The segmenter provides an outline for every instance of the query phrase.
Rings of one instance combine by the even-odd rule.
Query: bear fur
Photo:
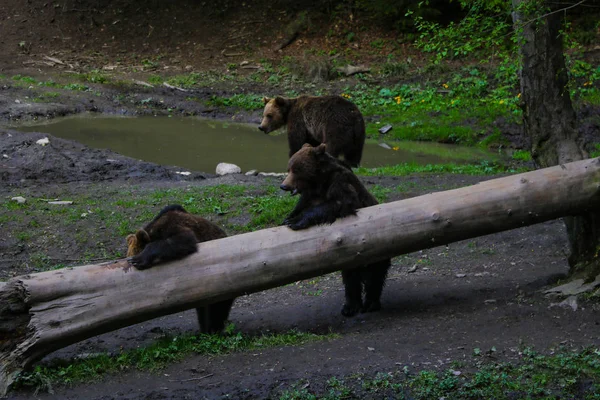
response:
[[[322,143],[326,144],[328,153],[337,158],[339,155],[343,155],[347,163],[354,167],[358,166],[362,157],[363,148],[365,140],[365,123],[361,113],[355,104],[340,96],[323,96],[317,97],[301,96],[296,98],[290,98],[276,97],[271,99],[263,97],[264,107],[262,123],[257,128],[267,134],[278,129],[283,126],[287,126],[287,131],[290,157],[299,150],[306,143],[316,146]]]
[[[143,270],[156,264],[182,258],[197,251],[197,243],[223,238],[228,235],[219,227],[206,219],[189,213],[181,205],[170,205],[163,208],[155,218],[142,229],[137,230],[135,234],[128,235],[126,239],[128,247],[127,253],[128,261],[138,269]],[[196,308],[201,333],[216,333],[222,331],[228,318],[234,299],[222,301],[209,305]]]
[[[300,193],[300,198],[295,208],[284,220],[284,224],[294,230],[305,229],[313,225],[333,223],[337,219],[356,214],[357,209],[378,204],[377,200],[370,194],[357,177],[347,165],[327,153],[325,143],[315,147],[306,144],[290,158],[288,165],[288,175],[280,186],[282,190],[290,191],[292,195]],[[343,282],[345,286],[345,303],[342,310],[344,316],[352,316],[359,312],[377,311],[381,308],[380,299],[391,260],[387,259],[356,268],[342,271]],[[365,293],[364,303],[362,299],[363,289]]]

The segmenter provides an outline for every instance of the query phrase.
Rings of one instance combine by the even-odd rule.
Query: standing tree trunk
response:
[[[531,154],[538,168],[542,168],[584,159],[588,156],[584,150],[576,126],[576,117],[567,88],[568,78],[563,51],[563,38],[560,32],[562,12],[554,12],[541,0],[512,0],[514,25],[519,38],[522,67],[520,79],[523,105],[523,117],[525,133],[531,138]],[[583,215],[564,218],[571,247],[569,259],[572,275],[584,276],[588,279],[600,273],[600,212],[590,212]]]

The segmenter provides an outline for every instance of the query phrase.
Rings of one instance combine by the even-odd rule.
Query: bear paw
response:
[[[355,315],[359,312],[361,308],[360,304],[345,304],[343,307],[341,312],[343,316],[348,317],[354,316]]]
[[[364,306],[361,309],[361,313],[372,312],[373,312],[377,311],[381,309],[381,305],[379,301],[373,301],[371,302],[365,302]]]
[[[138,255],[139,256],[135,256],[127,258],[127,261],[137,269],[140,270],[148,269],[153,264],[147,260],[146,260]]]

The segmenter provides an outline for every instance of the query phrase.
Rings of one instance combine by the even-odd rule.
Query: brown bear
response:
[[[137,230],[135,234],[128,235],[126,239],[128,247],[127,253],[128,261],[138,269],[143,270],[161,262],[165,262],[185,257],[197,251],[197,243],[223,238],[227,236],[221,228],[204,218],[189,213],[180,205],[170,205],[163,208],[155,218],[142,229]],[[220,301],[213,304],[196,308],[201,333],[217,333],[222,331],[228,318],[234,299]]]
[[[325,143],[327,147],[327,152],[336,157],[343,154],[345,161],[353,167],[359,166],[365,140],[365,125],[363,117],[356,105],[341,96],[323,96],[319,97],[301,96],[296,98],[290,98],[276,97],[271,99],[263,97],[264,107],[262,123],[257,128],[267,134],[285,125],[287,130],[290,157],[299,150],[303,144],[308,143],[314,146]]]
[[[356,214],[357,209],[378,204],[377,200],[370,194],[357,177],[347,165],[327,153],[325,143],[315,147],[306,144],[290,158],[288,165],[288,175],[280,186],[282,190],[290,191],[292,195],[300,193],[300,198],[295,208],[284,220],[284,224],[294,230],[304,229],[315,225],[333,223],[336,219]],[[381,309],[380,298],[391,262],[390,258],[357,268],[342,271],[346,301],[341,313],[345,316],[352,316],[359,312],[375,311]],[[361,301],[364,287],[365,301]]]

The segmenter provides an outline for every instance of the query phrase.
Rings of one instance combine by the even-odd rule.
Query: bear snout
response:
[[[294,188],[285,184],[281,184],[280,187],[282,190],[291,192],[291,196],[293,196],[299,193],[297,188]]]
[[[260,125],[259,124],[258,129],[261,131],[265,133],[268,133],[267,128]]]

